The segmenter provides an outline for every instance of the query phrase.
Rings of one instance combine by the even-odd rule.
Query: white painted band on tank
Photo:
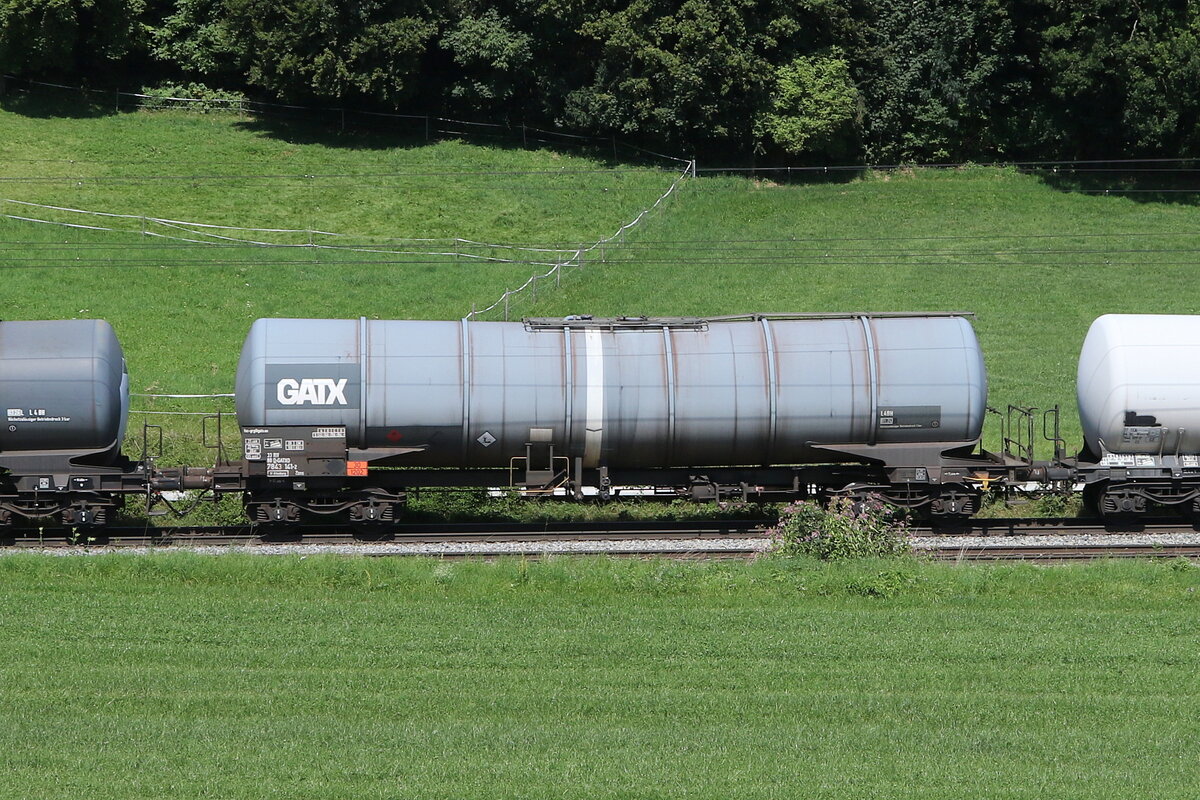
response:
[[[597,329],[587,329],[585,332],[586,388],[585,434],[583,464],[584,468],[595,468],[599,466],[603,433],[605,396],[605,383],[603,341],[602,332]]]
[[[371,375],[369,369],[371,359],[370,348],[370,324],[366,316],[359,318],[358,326],[359,330],[358,343],[360,400],[359,405],[358,436],[357,447],[368,448],[368,437],[367,432],[369,401],[369,389],[372,385]]]

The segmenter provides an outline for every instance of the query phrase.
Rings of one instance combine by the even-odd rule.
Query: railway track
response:
[[[961,526],[932,528],[920,527],[914,528],[914,533],[919,536],[969,536],[992,537],[1042,535],[1084,535],[1099,536],[1144,533],[1193,533],[1197,531],[1197,525],[1174,516],[1174,518],[1148,518],[1136,521],[1116,520],[1102,520],[1094,518],[1016,518],[974,519]]]
[[[694,520],[679,522],[620,521],[575,523],[412,523],[390,525],[374,530],[351,530],[343,526],[306,526],[296,529],[278,530],[265,526],[212,526],[112,527],[103,531],[48,535],[29,530],[0,533],[0,545],[21,548],[45,548],[71,546],[139,547],[162,547],[183,545],[334,544],[391,542],[417,544],[522,542],[529,541],[605,541],[725,539],[735,538],[765,539],[768,521]]]
[[[1113,542],[1093,545],[1064,545],[1052,544],[964,548],[952,546],[945,546],[927,551],[929,556],[939,561],[1031,561],[1058,562],[1092,560],[1102,558],[1200,558],[1200,544],[1128,544],[1113,540]]]
[[[115,527],[99,532],[49,536],[33,530],[12,530],[0,535],[0,545],[14,550],[72,548],[77,550],[147,548],[244,546],[250,548],[282,548],[263,552],[286,552],[297,545],[340,547],[364,555],[424,555],[445,558],[489,558],[516,555],[535,558],[558,554],[690,558],[752,558],[767,549],[768,520],[694,520],[677,522],[620,521],[579,523],[403,523],[368,531],[350,531],[343,527],[309,527],[281,530],[260,526],[210,527]],[[1136,526],[1104,526],[1095,519],[1032,519],[974,520],[958,529],[914,529],[921,553],[942,561],[987,561],[1010,560],[1067,561],[1101,558],[1162,557],[1200,558],[1200,536],[1192,525],[1177,520],[1149,520]],[[1145,541],[1182,533],[1195,537],[1195,541]]]

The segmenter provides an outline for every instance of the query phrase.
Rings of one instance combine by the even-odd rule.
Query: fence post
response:
[[[537,297],[536,293],[536,289],[538,277],[536,273],[536,267],[533,274],[531,277],[531,281],[530,285],[532,302],[536,304]]]
[[[526,126],[524,122],[522,122],[522,138],[523,148],[527,148],[527,139]]]
[[[504,295],[504,320],[509,322],[509,304],[510,290],[506,289]]]

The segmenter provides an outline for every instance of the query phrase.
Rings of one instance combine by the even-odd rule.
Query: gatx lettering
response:
[[[304,378],[299,380],[286,378],[277,382],[277,398],[280,403],[286,405],[299,405],[303,404],[322,405],[348,405],[344,392],[349,379],[343,378],[336,380],[329,378]]]

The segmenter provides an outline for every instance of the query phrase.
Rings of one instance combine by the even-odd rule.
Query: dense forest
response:
[[[803,163],[884,163],[989,160],[1194,156],[1200,151],[1200,3],[1183,0],[581,0],[391,0],[0,0],[0,72],[112,87],[184,86],[238,91],[257,98],[562,126],[669,145],[692,154],[719,153]]]

